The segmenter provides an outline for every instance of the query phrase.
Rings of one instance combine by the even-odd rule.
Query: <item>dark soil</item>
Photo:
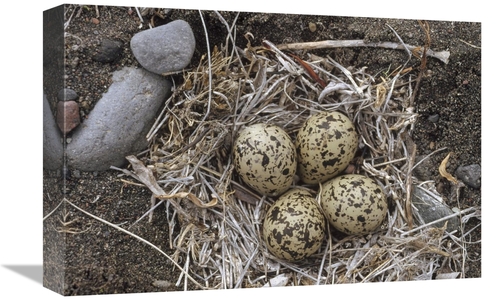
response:
[[[79,295],[183,290],[183,284],[176,288],[179,272],[165,256],[134,238],[88,216],[65,203],[56,212],[44,221],[44,286],[66,295]],[[444,146],[448,149],[431,157],[425,178],[436,181],[443,196],[450,199],[451,185],[439,176],[438,165],[448,153],[453,152],[447,169],[452,175],[459,165],[481,164],[481,23],[429,21],[431,32],[431,48],[438,51],[447,50],[451,53],[448,65],[429,57],[426,75],[423,79],[416,100],[416,108],[420,116],[413,133],[419,155],[425,155]],[[83,120],[109,85],[112,72],[126,66],[138,66],[129,49],[130,38],[137,32],[148,28],[146,23],[139,30],[140,20],[135,11],[125,7],[98,7],[99,16],[93,5],[83,8],[78,16],[74,15],[66,31],[82,39],[67,37],[65,43],[65,84],[79,94]],[[89,173],[73,170],[66,181],[62,179],[61,170],[44,170],[44,217],[65,197],[81,208],[112,223],[120,225],[152,243],[170,255],[174,252],[169,245],[167,224],[163,206],[158,207],[150,224],[147,218],[128,228],[150,208],[151,193],[145,188],[127,184],[119,180],[117,171]],[[328,16],[240,13],[236,24],[237,44],[244,49],[247,42],[242,34],[252,32],[254,45],[266,38],[276,44],[326,40],[363,39],[369,41],[399,41],[387,25],[391,26],[405,43],[413,45],[424,45],[426,40],[422,29],[416,20],[356,18]],[[318,55],[329,55],[344,66],[367,67],[367,72],[373,75],[390,72],[407,61],[408,57],[404,51],[373,48],[340,48],[316,51]],[[198,43],[191,67],[196,67],[202,54],[207,52],[204,28],[198,11],[171,10],[161,16],[144,16],[144,23],[152,22],[157,26],[180,18],[190,23]],[[481,227],[473,231],[467,246],[466,278],[481,278]],[[100,63],[91,59],[103,39],[113,39],[123,42],[123,54],[114,63]],[[224,45],[227,31],[214,12],[204,11],[203,16],[208,32],[211,47]],[[449,205],[463,208],[481,205],[481,190],[465,186],[458,200],[447,200]],[[56,103],[55,92],[44,79],[44,87],[52,104]],[[230,25],[237,14],[233,12],[221,12]],[[471,219],[466,225],[465,232],[479,224],[481,220]],[[416,75],[421,61],[413,59],[412,66]],[[166,282],[165,287],[156,287],[152,284],[158,279]],[[428,120],[429,116],[439,115],[438,120]],[[314,24],[317,30],[311,31],[310,24]],[[183,77],[173,77],[179,82]],[[197,289],[189,284],[187,289]]]

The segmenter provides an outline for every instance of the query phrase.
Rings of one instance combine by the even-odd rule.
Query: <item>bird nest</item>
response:
[[[420,73],[410,72],[403,66],[391,74],[373,76],[363,67],[344,67],[329,56],[321,57],[312,53],[314,48],[333,47],[333,42],[275,45],[270,40],[254,45],[250,34],[246,35],[248,42],[246,49],[235,47],[233,35],[229,34],[226,45],[203,56],[197,67],[184,72],[182,85],[176,86],[147,137],[151,143],[147,151],[128,157],[131,169],[120,169],[123,176],[133,177],[152,191],[151,209],[144,213],[144,218],[150,217],[155,208],[165,204],[169,226],[169,246],[175,253],[167,256],[181,273],[175,285],[200,289],[223,289],[256,287],[420,280],[438,278],[459,278],[464,276],[464,263],[467,256],[462,226],[470,217],[479,217],[479,209],[460,210],[433,222],[426,222],[412,202],[412,190],[417,187],[426,191],[441,203],[433,182],[421,182],[411,174],[415,164],[416,145],[411,139],[413,126],[419,120],[413,102],[420,80]],[[377,181],[387,196],[390,206],[385,222],[377,231],[365,236],[344,235],[330,228],[322,247],[313,255],[299,262],[282,261],[273,256],[264,245],[261,226],[265,212],[275,199],[258,194],[243,184],[233,170],[232,147],[235,135],[240,128],[255,123],[272,123],[284,129],[293,139],[301,126],[310,115],[322,111],[340,111],[353,121],[360,136],[358,154],[349,167],[349,172],[367,175]],[[408,60],[421,59],[423,68],[432,50],[400,44],[394,47],[408,52]],[[459,219],[458,229],[447,230],[448,219]]]

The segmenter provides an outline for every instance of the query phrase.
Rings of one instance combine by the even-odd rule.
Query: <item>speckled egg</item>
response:
[[[338,230],[344,233],[352,235],[362,235],[370,233],[376,230],[384,222],[388,208],[386,197],[381,187],[372,179],[366,176],[357,174],[340,175],[324,183],[321,190],[321,206],[330,224]]]
[[[350,161],[354,158],[358,143],[358,137],[354,125],[347,116],[338,112],[320,112],[308,118],[298,132],[295,144],[297,149],[297,162],[298,174],[304,183],[309,184],[315,184],[329,180],[342,172],[348,166]]]
[[[310,256],[316,252],[320,248],[325,236],[326,225],[326,221],[318,203],[308,191],[296,188],[294,188],[279,197],[273,205],[267,210],[263,223],[263,235],[265,243],[268,249],[272,254],[281,259],[291,261],[297,261]]]
[[[277,196],[288,190],[292,183],[296,172],[297,164],[295,147],[289,135],[281,128],[275,125],[270,124],[258,123],[244,128],[239,131],[236,137],[233,148],[233,159],[236,172],[240,175],[243,181],[258,192],[264,195],[273,196]]]

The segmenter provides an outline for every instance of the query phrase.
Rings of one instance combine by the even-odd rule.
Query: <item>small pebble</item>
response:
[[[61,101],[66,101],[75,100],[78,98],[78,94],[72,89],[68,88],[64,88],[60,90],[57,96],[58,100]]]
[[[84,110],[88,110],[90,107],[89,101],[87,100],[85,100],[81,102],[81,108]]]
[[[481,186],[481,166],[478,164],[471,164],[473,165],[463,166],[459,166],[456,171],[455,174],[456,175],[458,179],[462,180],[465,184],[474,188],[480,188]]]
[[[71,67],[74,69],[76,69],[78,67],[79,63],[79,59],[80,58],[76,57],[69,62]]]
[[[81,175],[80,170],[75,169],[75,170],[72,171],[72,177],[77,178],[81,178]]]
[[[80,116],[78,103],[72,100],[70,101],[59,101],[57,105],[57,117],[56,121],[59,128],[63,134],[67,134],[75,128],[80,124]]]
[[[317,29],[317,27],[315,23],[311,22],[309,24],[309,29],[311,32],[315,32]]]
[[[428,118],[429,121],[433,123],[437,123],[439,120],[439,116],[440,118],[439,114],[433,114],[435,115],[430,115]]]
[[[174,284],[169,281],[165,280],[157,280],[152,283],[153,287],[154,286],[161,289],[166,290],[169,288],[174,286]]]

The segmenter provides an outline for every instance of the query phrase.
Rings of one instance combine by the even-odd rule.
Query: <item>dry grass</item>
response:
[[[234,29],[220,16],[228,31],[227,45],[204,56],[197,67],[184,73],[184,83],[176,88],[149,134],[150,148],[144,152],[129,158],[134,170],[121,169],[124,174],[144,184],[153,192],[152,209],[143,215],[148,216],[160,205],[166,204],[170,230],[170,247],[176,251],[171,258],[182,271],[176,285],[186,287],[191,280],[200,288],[217,289],[248,287],[418,280],[437,278],[461,278],[465,274],[464,263],[467,258],[467,236],[471,233],[461,230],[449,233],[443,229],[420,223],[418,213],[411,202],[412,187],[418,185],[439,197],[432,182],[420,182],[412,174],[416,149],[410,135],[418,116],[412,104],[419,78],[403,66],[394,74],[375,77],[367,73],[365,68],[343,67],[330,57],[320,57],[308,52],[310,45],[293,45],[294,52],[328,85],[324,88],[302,64],[286,53],[287,45],[274,45],[269,41],[254,47],[250,35],[245,50],[234,46]],[[281,127],[293,138],[305,119],[316,111],[337,110],[349,116],[360,134],[360,146],[364,155],[355,161],[356,172],[372,177],[382,186],[392,205],[382,229],[370,235],[361,237],[329,234],[322,247],[314,256],[300,263],[291,263],[274,258],[266,249],[261,238],[261,224],[266,209],[273,200],[257,195],[242,184],[234,173],[231,158],[232,140],[240,127],[259,122],[272,123]],[[456,212],[462,226],[472,217],[480,218],[479,207]],[[408,54],[408,62],[416,59],[414,48],[402,47]]]

